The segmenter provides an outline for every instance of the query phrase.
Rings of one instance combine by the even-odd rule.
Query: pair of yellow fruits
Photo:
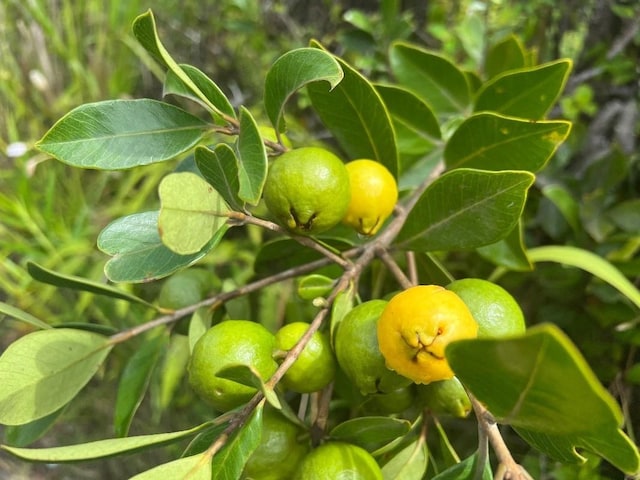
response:
[[[358,159],[345,164],[334,154],[322,148],[314,147],[304,147],[287,151],[275,159],[270,167],[264,190],[265,205],[278,221],[294,233],[306,235],[316,234],[326,231],[341,222],[354,228],[358,233],[368,236],[374,235],[392,213],[398,198],[398,190],[396,180],[386,167],[377,161],[366,159]]]

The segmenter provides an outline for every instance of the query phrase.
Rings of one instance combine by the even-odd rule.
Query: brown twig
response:
[[[414,284],[405,274],[404,272],[399,266],[393,257],[389,254],[388,250],[384,248],[380,248],[376,253],[385,265],[394,276],[402,288],[405,289],[412,287]]]

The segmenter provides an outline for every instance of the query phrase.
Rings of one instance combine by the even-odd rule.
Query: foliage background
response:
[[[96,323],[119,328],[142,321],[135,307],[35,283],[23,267],[28,259],[58,271],[100,280],[105,257],[95,249],[96,234],[112,219],[158,204],[155,189],[160,178],[176,166],[170,163],[128,172],[95,172],[69,168],[38,155],[30,147],[60,117],[81,103],[112,98],[160,98],[162,74],[131,37],[130,26],[134,17],[153,6],[165,44],[177,59],[200,67],[215,79],[235,103],[259,107],[264,74],[273,60],[288,49],[306,45],[315,37],[375,80],[386,76],[386,48],[393,39],[408,39],[440,51],[470,69],[481,64],[486,45],[514,32],[543,62],[566,56],[575,60],[574,72],[554,116],[574,121],[572,136],[538,178],[527,207],[525,229],[527,247],[555,244],[582,246],[607,258],[637,284],[640,276],[640,170],[638,166],[640,9],[638,0],[526,1],[401,1],[401,16],[391,19],[381,13],[379,2],[333,1],[272,0],[183,1],[179,9],[170,1],[68,0],[6,1],[0,7],[0,299],[53,323],[89,319]],[[616,292],[581,271],[550,264],[539,264],[534,273],[496,271],[481,253],[453,253],[445,260],[456,276],[491,277],[509,289],[523,306],[529,325],[552,320],[570,335],[605,384],[626,410],[630,437],[640,428],[640,414],[631,407],[640,392],[640,335],[638,313]],[[68,409],[61,420],[37,445],[46,446],[102,438],[112,427],[112,410],[121,363],[130,354],[122,349]],[[81,466],[29,466],[0,455],[0,476],[15,478],[119,478],[165,459],[167,452],[155,451],[134,457],[128,463],[103,461]],[[170,415],[161,416],[148,399],[139,412],[131,432],[176,430],[203,412],[187,391],[176,400]],[[240,238],[229,237],[218,251],[213,267],[232,283],[244,281],[261,238],[256,234]],[[235,305],[239,313],[272,311],[275,304],[284,315],[297,315],[300,309],[285,291],[270,291]],[[301,97],[296,118],[310,137],[293,139],[301,143],[325,134]],[[0,350],[24,332],[19,325],[2,318],[0,325]],[[160,285],[135,286],[138,294],[153,300]],[[554,478],[577,478],[557,469]]]

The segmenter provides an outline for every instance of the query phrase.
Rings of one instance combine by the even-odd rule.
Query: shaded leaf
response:
[[[42,329],[50,329],[53,327],[48,324],[44,322],[36,317],[18,308],[0,301],[0,313],[4,314],[17,320],[25,323],[37,328]]]
[[[467,118],[455,131],[447,143],[444,153],[446,164],[449,169],[464,167],[491,170],[524,170],[535,172],[541,169],[566,139],[571,128],[571,123],[564,121],[546,121],[534,122],[487,113],[479,113]]]
[[[268,402],[273,406],[278,409],[282,408],[279,400],[274,390],[266,386],[264,382],[269,379],[263,379],[255,369],[248,365],[240,364],[225,367],[217,372],[215,376],[234,381],[243,385],[251,387],[261,391]]]
[[[614,266],[609,262],[601,257],[589,251],[570,246],[543,246],[530,249],[527,253],[530,261],[535,263],[540,262],[546,262],[550,261],[579,268],[586,271],[608,283],[619,291],[640,308],[640,291]]]
[[[1,445],[0,448],[20,458],[31,461],[53,463],[60,463],[82,461],[108,457],[124,453],[131,453],[139,451],[145,448],[163,446],[187,438],[210,426],[210,421],[201,425],[185,430],[175,432],[108,439],[59,447],[41,448],[17,448]]]
[[[505,238],[495,243],[478,248],[477,251],[480,255],[497,265],[516,271],[528,271],[533,268],[526,253],[524,244],[522,228],[519,223]]]
[[[411,90],[436,111],[439,116],[465,113],[470,103],[470,92],[466,77],[456,66],[447,59],[437,54],[429,52],[416,46],[406,43],[399,42],[392,45],[389,56],[392,70],[401,85]]]
[[[300,48],[288,52],[277,59],[268,71],[265,78],[264,103],[268,118],[277,131],[283,132],[285,128],[284,117],[284,107],[289,98],[296,92],[307,84],[324,80],[329,83],[329,89],[333,89],[343,79],[343,72],[337,60],[330,53],[314,48]]]
[[[465,459],[437,475],[432,480],[473,480],[477,478],[475,474],[478,468],[477,464],[479,460],[478,454],[476,453]],[[492,480],[493,476],[489,462],[485,462],[483,472],[481,479],[484,480]]]
[[[9,345],[0,357],[0,423],[10,425],[24,424],[46,416],[61,408],[76,396],[96,372],[112,348],[107,337],[81,330],[67,329],[49,329],[34,332],[26,335]]]
[[[232,148],[226,144],[218,144],[214,150],[201,146],[197,147],[195,151],[195,161],[198,168],[204,177],[222,197],[227,204],[235,211],[243,211],[243,203],[238,194],[239,188],[238,165],[238,160]]]
[[[217,423],[204,430],[195,436],[183,452],[182,457],[187,457],[201,453],[208,449],[212,444],[228,426],[228,422],[225,417],[230,416],[233,411],[217,418]],[[222,418],[225,421],[218,421]]]
[[[572,66],[571,60],[564,59],[529,68],[504,73],[487,82],[479,91],[475,102],[474,111],[492,111],[506,115],[535,120],[542,119],[556,102],[564,87]]]
[[[55,424],[58,419],[65,411],[68,405],[65,406],[46,416],[25,424],[20,425],[6,426],[4,429],[4,437],[7,444],[14,447],[24,447],[32,443],[42,437]]]
[[[168,343],[168,336],[162,333],[144,341],[141,347],[137,349],[127,362],[122,372],[118,386],[114,415],[114,424],[116,435],[122,437],[127,435],[133,417],[146,393],[151,376],[162,351]]]
[[[418,438],[404,448],[394,456],[382,467],[382,471],[384,480],[422,480],[427,469],[428,459],[428,449],[426,443],[422,438]]]
[[[176,253],[183,255],[195,254],[202,250],[215,236],[218,232],[226,230],[229,209],[222,198],[209,183],[196,174],[188,172],[170,174],[163,178],[158,188],[161,204],[161,208],[158,220],[158,227],[161,240],[168,248]]]
[[[183,335],[171,335],[170,342],[158,367],[158,385],[156,402],[160,413],[164,412],[171,404],[175,394],[179,391],[182,379],[185,377],[190,356],[189,342],[187,337]]]
[[[219,111],[232,118],[236,118],[236,114],[234,109],[229,100],[219,87],[205,74],[200,70],[193,66],[185,64],[178,65],[182,70],[193,82],[212,104],[216,106]],[[209,106],[185,84],[175,72],[169,70],[165,79],[163,90],[163,96],[170,95],[176,95],[184,97],[196,102],[207,108]]]
[[[215,247],[224,234],[225,229],[220,229],[215,237],[198,252],[190,255],[180,255],[172,251],[162,243],[158,231],[158,221],[159,211],[150,211],[122,217],[112,222],[103,229],[98,238],[97,245],[99,249],[114,257],[105,264],[105,275],[113,282],[146,282],[164,277],[199,260]]]
[[[534,181],[534,177],[531,173],[519,171],[492,172],[468,169],[457,169],[444,174],[428,187],[409,214],[405,223],[396,240],[399,248],[424,251],[447,250],[475,248],[493,243],[507,236],[517,224],[523,209],[528,189]]]
[[[541,191],[545,197],[551,201],[562,215],[566,221],[571,227],[576,232],[580,231],[581,226],[580,217],[580,205],[573,197],[568,188],[558,184],[550,184],[541,187]]]
[[[27,262],[27,269],[31,277],[38,281],[60,287],[89,292],[96,294],[142,304],[156,309],[156,307],[150,303],[134,295],[127,292],[106,284],[93,281],[80,277],[64,274],[47,269],[33,262]]]
[[[240,131],[236,146],[239,160],[238,167],[239,188],[238,195],[241,199],[255,206],[260,200],[267,174],[267,154],[258,125],[250,113],[246,108],[241,107],[240,112]]]
[[[520,69],[526,67],[525,50],[519,38],[514,35],[509,35],[502,40],[491,47],[488,52],[484,67],[487,77],[492,78],[499,74],[509,70]]]
[[[577,447],[591,450],[629,474],[640,467],[640,457],[633,443],[620,429],[623,419],[622,412],[609,392],[604,388],[570,339],[554,324],[542,324],[530,328],[525,335],[510,338],[464,340],[450,344],[444,353],[456,374],[477,399],[487,407],[500,423],[507,423],[518,429],[534,432],[533,438],[539,442],[547,441],[545,452],[562,461],[567,459],[566,450]]]
[[[375,87],[381,96],[393,119],[420,134],[435,139],[441,139],[440,127],[437,118],[429,106],[412,92],[406,89],[400,87],[388,85],[376,85]]]
[[[332,429],[329,434],[333,439],[355,444],[360,446],[368,451],[374,451],[384,446],[398,438],[408,433],[411,427],[410,421],[382,416],[374,417],[359,417],[348,420],[341,423]]]
[[[175,106],[154,100],[146,99],[136,100],[113,100],[84,104],[74,109],[59,120],[36,145],[39,150],[51,155],[62,162],[76,167],[109,170],[125,169],[159,162],[171,159],[191,148],[201,140],[207,127],[207,123]]]
[[[307,88],[313,106],[323,123],[340,144],[351,160],[363,158],[380,161],[396,178],[398,170],[398,155],[395,137],[391,119],[380,95],[368,80],[340,58],[337,59],[344,72],[344,79],[332,90],[327,89],[325,85],[318,83],[309,84]]]

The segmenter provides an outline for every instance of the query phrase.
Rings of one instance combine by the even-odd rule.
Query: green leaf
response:
[[[338,61],[328,52],[314,48],[300,48],[286,53],[277,59],[266,74],[265,81],[264,102],[267,115],[272,124],[277,131],[281,132],[285,131],[284,112],[284,107],[289,98],[297,91],[310,83],[322,81],[327,81],[331,90],[342,81],[344,75]]]
[[[564,59],[529,68],[506,72],[487,82],[479,91],[475,102],[474,111],[492,111],[506,115],[534,120],[542,119],[556,102],[564,87],[572,66],[571,60]]]
[[[348,288],[338,293],[332,305],[331,310],[330,333],[332,344],[335,342],[335,335],[337,327],[346,315],[354,306],[354,287],[351,283]]]
[[[447,59],[441,56],[407,43],[398,42],[393,44],[390,51],[390,58],[391,68],[400,85],[411,90],[436,111],[439,116],[449,116],[453,114],[464,114],[470,106],[470,92],[466,77],[456,66]]]
[[[209,77],[196,67],[185,64],[178,65],[182,70],[193,82],[212,104],[216,106],[218,110],[231,118],[236,118],[235,110],[226,96],[222,91]],[[186,85],[177,74],[169,70],[165,79],[163,91],[163,96],[170,95],[175,95],[187,98],[202,105],[207,108],[207,104],[203,102],[199,95],[194,94],[193,90]]]
[[[18,308],[0,301],[0,313],[40,329],[50,329],[53,327],[32,315]]]
[[[59,120],[36,145],[39,150],[51,155],[62,162],[76,167],[109,170],[125,169],[159,162],[171,159],[191,148],[201,140],[207,127],[207,123],[175,106],[154,100],[146,99],[136,100],[112,100],[82,105],[74,109]]]
[[[318,274],[312,274],[301,278],[298,282],[297,287],[297,295],[304,300],[313,300],[316,298],[325,296],[330,293],[336,282],[333,278]]]
[[[376,85],[375,88],[381,96],[393,119],[421,135],[435,139],[441,139],[440,127],[437,118],[429,106],[417,96],[409,90],[397,86],[385,85]]]
[[[432,478],[435,480],[471,480],[476,479],[475,473],[477,470],[478,454],[476,453],[465,459]],[[489,462],[485,462],[483,472],[481,479],[484,480],[492,480],[493,476]]]
[[[24,447],[34,442],[44,435],[55,423],[61,415],[65,412],[68,405],[65,406],[46,416],[22,425],[6,426],[4,429],[5,433],[4,437],[7,444],[16,447]]]
[[[217,372],[216,376],[231,380],[246,386],[252,387],[261,391],[268,402],[277,409],[282,409],[280,402],[274,390],[266,386],[264,381],[269,379],[263,379],[255,369],[248,365],[240,364],[225,367]]]
[[[551,201],[562,215],[566,221],[571,227],[576,232],[580,231],[581,226],[580,217],[580,205],[573,197],[569,189],[562,185],[558,184],[551,184],[541,187],[541,191],[545,197]]]
[[[467,169],[457,169],[444,174],[428,187],[409,214],[405,223],[396,240],[399,247],[406,250],[432,251],[476,248],[494,243],[508,235],[517,224],[523,209],[528,189],[534,181],[534,177],[531,173],[520,171],[509,171],[495,172]]]
[[[444,153],[446,164],[449,169],[464,167],[491,170],[524,170],[535,172],[541,169],[566,139],[571,129],[571,123],[564,121],[546,121],[534,122],[487,113],[479,113],[467,118],[456,130],[447,143]]]
[[[640,291],[619,270],[606,260],[592,252],[575,247],[567,246],[543,246],[528,250],[528,256],[530,261],[536,263],[550,261],[579,268],[586,271],[608,283],[624,295],[640,309]]]
[[[395,455],[382,467],[382,471],[384,480],[422,480],[427,469],[428,459],[428,449],[425,441],[421,438],[417,438]]]
[[[239,478],[249,457],[258,446],[260,442],[262,431],[262,411],[264,403],[262,401],[256,408],[249,419],[236,434],[213,458],[212,467],[216,480],[235,480]]]
[[[526,64],[524,47],[519,39],[514,35],[510,35],[505,38],[491,47],[488,52],[485,62],[484,69],[488,78],[492,78],[505,71],[524,68]]]
[[[478,248],[477,251],[480,255],[497,265],[516,271],[530,271],[532,266],[525,251],[522,228],[519,223],[505,238],[495,243]]]
[[[636,198],[626,200],[617,204],[607,211],[607,215],[619,229],[634,234],[640,232],[640,199]]]
[[[107,337],[81,330],[67,329],[48,329],[27,334],[8,346],[0,358],[0,423],[10,425],[21,425],[46,416],[61,408],[74,398],[96,372],[112,348]]]
[[[231,415],[236,412],[232,411],[217,417],[216,424],[204,430],[192,439],[189,444],[183,452],[182,457],[192,456],[205,451],[215,442],[223,431],[227,428],[229,423],[227,417],[231,418]]]
[[[166,463],[157,466],[134,476],[129,480],[155,480],[159,479],[208,480],[212,480],[211,459],[206,453],[182,458]]]
[[[314,109],[318,114],[323,123],[340,144],[351,160],[363,158],[380,161],[396,178],[398,170],[398,155],[395,136],[391,119],[379,93],[367,79],[341,59],[337,59],[344,72],[344,79],[332,90],[328,90],[325,85],[314,83],[308,85],[307,89]]]
[[[145,282],[165,277],[178,270],[194,263],[206,255],[217,244],[224,234],[225,229],[220,229],[215,237],[198,252],[190,255],[180,255],[172,251],[162,243],[158,231],[158,221],[159,211],[150,211],[122,217],[112,222],[103,229],[98,238],[97,245],[99,249],[114,257],[105,264],[105,275],[113,282]]]
[[[236,145],[239,161],[238,165],[239,187],[238,196],[243,200],[253,205],[257,205],[260,200],[267,174],[267,153],[258,126],[249,111],[245,108],[241,106],[240,115],[240,131]]]
[[[351,419],[343,422],[332,429],[329,435],[334,439],[352,443],[360,446],[368,451],[374,451],[384,446],[409,432],[411,427],[410,421],[383,416],[375,417],[360,417]]]
[[[89,292],[96,294],[128,301],[134,303],[139,303],[156,309],[154,305],[136,296],[120,289],[102,283],[96,282],[80,277],[64,274],[47,269],[33,262],[27,262],[27,269],[31,277],[38,281],[60,287]]]
[[[164,357],[158,367],[158,379],[159,383],[157,395],[157,404],[160,412],[164,412],[170,406],[175,394],[180,390],[181,382],[185,375],[190,357],[189,339],[183,335],[171,335],[171,339],[169,344],[164,353]]]
[[[213,151],[206,147],[202,146],[196,147],[195,154],[195,161],[198,168],[204,177],[222,197],[227,204],[235,211],[243,211],[243,202],[238,195],[239,187],[238,160],[232,148],[226,144],[218,144]]]
[[[640,468],[640,457],[634,445],[620,429],[623,419],[620,408],[592,371],[573,343],[559,328],[551,324],[542,324],[531,328],[523,336],[501,339],[481,339],[457,341],[448,346],[445,353],[450,364],[458,377],[479,401],[483,403],[499,422],[534,433],[534,437],[548,441],[545,451],[555,458],[566,460],[568,452],[577,447],[593,451],[629,474]]]
[[[229,210],[223,199],[208,182],[196,174],[189,172],[168,174],[161,182],[158,188],[161,202],[161,208],[158,220],[158,227],[162,241],[169,249],[178,254],[183,255],[195,254],[202,250],[215,236],[220,230],[226,230],[227,215]]]
[[[59,447],[41,448],[18,448],[1,445],[0,448],[20,458],[30,461],[52,463],[60,463],[82,461],[108,457],[125,453],[133,453],[149,447],[156,447],[173,443],[194,435],[205,428],[211,426],[211,421],[193,428],[175,432],[108,439]]]
[[[150,379],[161,353],[165,348],[168,342],[168,337],[164,331],[157,335],[144,341],[141,347],[137,349],[127,362],[122,372],[118,386],[114,415],[114,423],[116,435],[120,437],[128,435],[129,428],[134,415],[143,399],[148,387]]]
[[[134,35],[138,41],[159,63],[167,68],[175,75],[179,78],[181,82],[213,112],[224,117],[224,112],[217,107],[212,101],[216,101],[220,99],[214,94],[212,99],[208,98],[212,93],[210,83],[203,80],[200,76],[196,74],[193,80],[190,75],[194,73],[193,71],[185,72],[171,56],[163,45],[158,35],[154,17],[152,11],[149,10],[136,18],[133,23],[132,30]],[[204,92],[200,87],[205,88]],[[223,107],[227,106],[223,102]]]

